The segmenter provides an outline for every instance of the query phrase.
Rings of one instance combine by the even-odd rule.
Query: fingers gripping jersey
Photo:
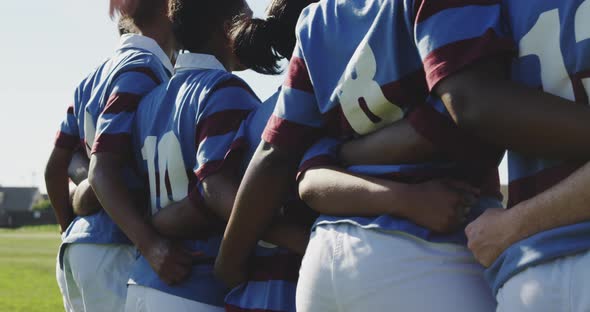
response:
[[[149,182],[152,213],[156,212],[173,202],[181,200],[189,196],[195,205],[203,205],[201,192],[203,180],[229,166],[241,165],[247,144],[244,122],[252,110],[258,106],[260,102],[246,83],[239,78],[225,71],[223,67],[213,56],[200,54],[181,54],[177,60],[176,73],[168,84],[160,87],[143,99],[137,111],[133,143],[140,170]],[[190,277],[184,282],[171,286],[163,283],[142,255],[138,261],[131,275],[131,282],[191,300],[223,307],[226,289],[213,275],[213,261],[218,252],[221,236],[218,232],[203,240],[185,241],[184,244],[187,249],[204,253],[205,259],[202,263],[194,265]]]
[[[430,87],[434,86],[438,81],[479,60],[500,53],[517,53],[512,65],[512,80],[576,102],[587,104],[590,85],[590,0],[566,0],[562,1],[540,0],[527,1],[509,0],[481,1],[475,0],[447,1],[426,1],[421,2],[415,26],[416,37]],[[537,234],[514,245],[504,252],[488,272],[488,277],[495,291],[508,279],[529,266],[590,249],[590,223],[579,224],[563,227]],[[565,178],[578,168],[581,164],[529,157],[509,150],[509,207],[545,191]]]

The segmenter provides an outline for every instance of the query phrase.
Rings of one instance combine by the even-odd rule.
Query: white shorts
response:
[[[478,264],[467,248],[459,245],[430,243],[405,234],[392,235],[347,224],[320,225],[312,235],[301,266],[296,298],[297,312],[363,311],[440,312],[490,312],[495,310],[496,304],[491,292],[483,277],[483,267]]]
[[[499,290],[497,295],[498,305],[498,312],[528,311],[541,312],[590,312],[590,251],[582,254],[557,259],[557,260],[529,268],[508,280]]]
[[[125,306],[125,312],[163,312],[167,311],[182,312],[223,312],[224,308],[194,301],[173,295],[154,289],[137,285],[129,285],[127,300]]]
[[[61,294],[62,294],[62,298],[64,306],[64,311],[67,312],[73,312],[73,311],[69,302],[68,296],[67,293],[67,289],[65,279],[65,274],[63,270],[61,269],[59,261],[59,253],[58,256],[56,260],[56,278],[59,289]]]
[[[97,312],[101,311],[110,312],[123,311],[127,292],[127,282],[131,268],[135,261],[135,247],[127,245],[110,245],[74,243],[66,246],[63,258],[63,265],[65,277],[66,291],[72,311]]]

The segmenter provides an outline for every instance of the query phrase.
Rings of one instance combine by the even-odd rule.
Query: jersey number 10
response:
[[[189,182],[183,160],[180,142],[172,131],[163,135],[159,141],[156,136],[149,136],[145,138],[143,147],[141,151],[143,159],[147,162],[149,181],[152,215],[158,211],[158,207],[163,208],[167,206],[171,201],[180,201],[188,195],[188,186]],[[166,176],[168,177],[170,190],[167,189]],[[157,170],[158,170],[156,175],[156,152],[158,157]],[[157,202],[158,190],[159,192],[159,206]],[[159,183],[159,190],[155,189]],[[171,193],[171,198],[168,194]]]

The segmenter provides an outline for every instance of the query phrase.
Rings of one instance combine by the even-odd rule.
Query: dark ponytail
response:
[[[283,57],[275,50],[276,38],[278,29],[275,19],[269,19],[265,20],[256,18],[241,17],[234,24],[232,33],[234,37],[234,49],[235,53],[242,65],[255,71],[264,74],[276,74],[280,73],[280,68],[277,62]]]
[[[295,29],[298,18],[302,10],[309,4],[318,0],[273,0],[267,10],[268,16],[266,19],[251,18],[243,16],[235,22],[232,32],[234,39],[234,47],[235,53],[242,64],[247,67],[263,74],[277,74],[281,72],[278,63],[280,59],[285,58],[290,59],[296,44]]]

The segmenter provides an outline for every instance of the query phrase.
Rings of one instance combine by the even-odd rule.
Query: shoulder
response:
[[[241,78],[235,75],[228,72],[223,72],[221,75],[217,76],[213,84],[212,83],[211,93],[219,91],[223,92],[224,91],[236,91],[242,93],[246,93],[258,100],[258,98],[254,92],[248,84]]]
[[[296,27],[296,33],[297,41],[304,40],[310,36],[310,32],[314,23],[318,22],[324,23],[324,14],[321,13],[326,10],[320,4],[316,2],[311,4],[302,10],[297,22]],[[323,5],[329,5],[328,3]],[[328,2],[333,2],[332,0]]]
[[[159,84],[167,80],[168,76],[162,63],[158,57],[152,53],[141,49],[127,49],[119,54],[117,58],[118,64],[115,76],[119,76],[126,73],[143,75],[149,78],[158,84]]]

